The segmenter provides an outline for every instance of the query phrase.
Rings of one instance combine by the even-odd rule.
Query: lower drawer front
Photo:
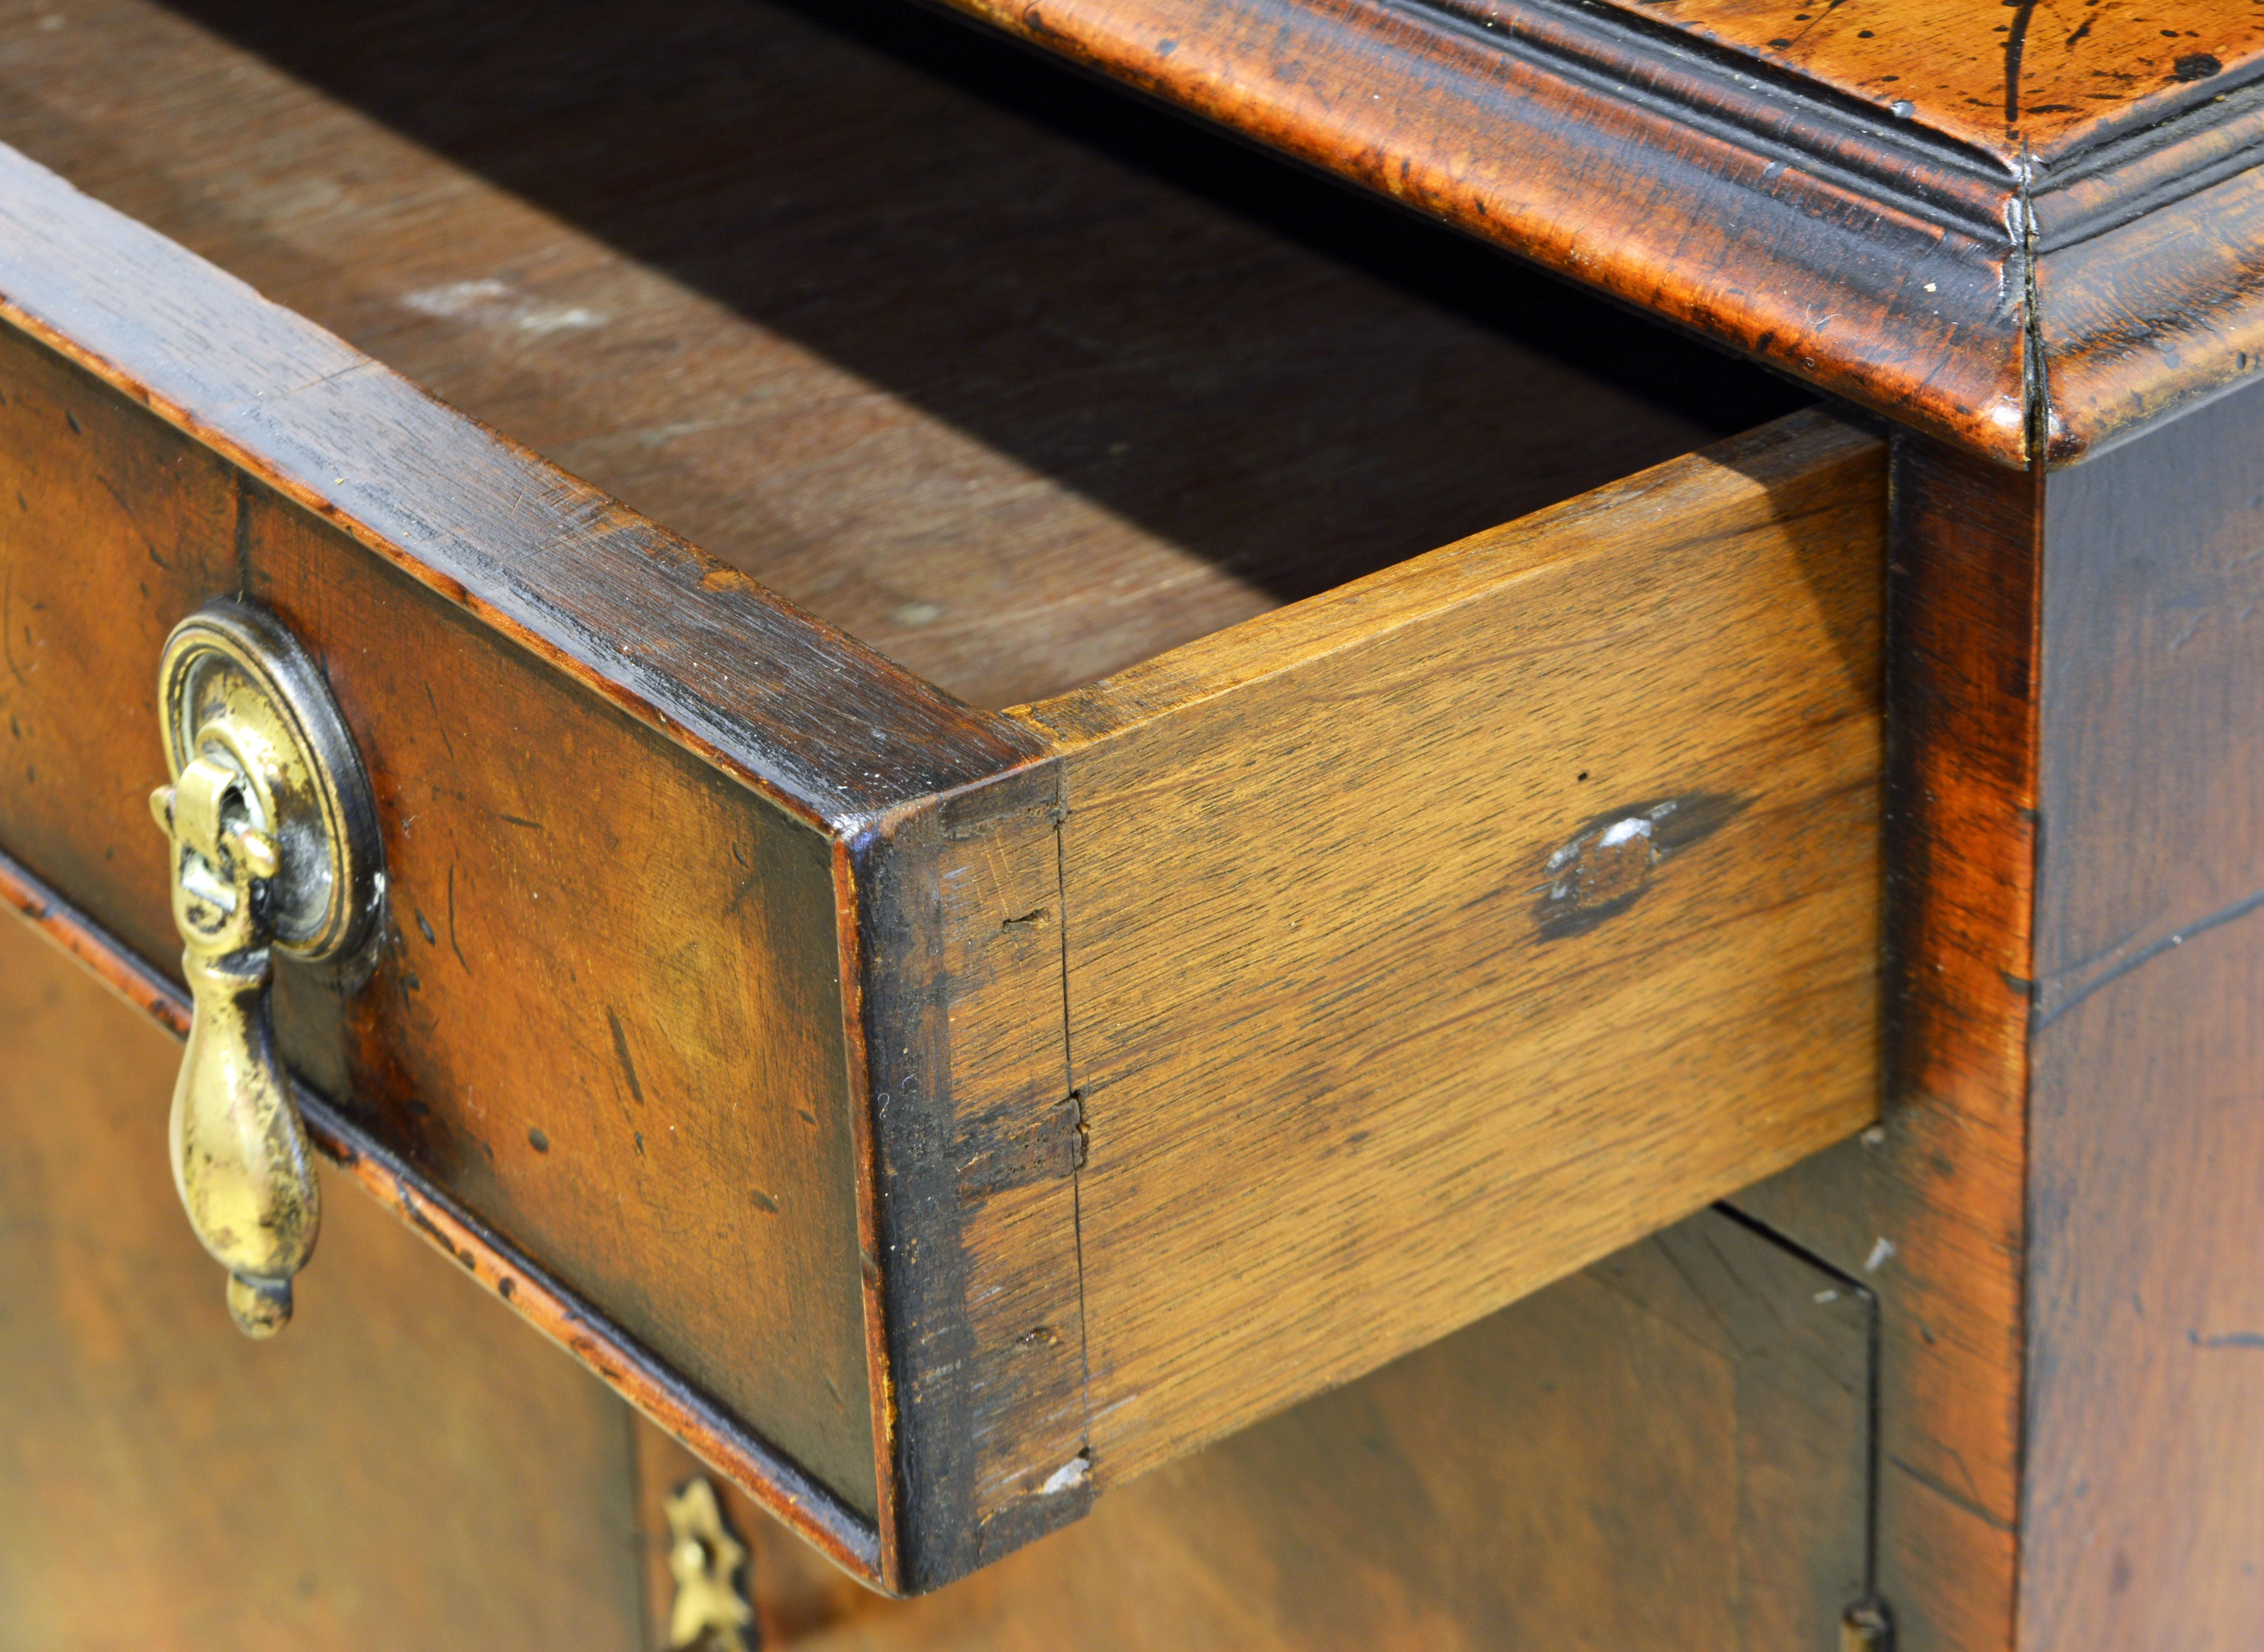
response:
[[[9,1652],[105,1652],[120,1647],[253,1652],[478,1652],[536,1647],[626,1652],[640,1647],[641,1588],[632,1550],[632,1441],[622,1406],[337,1175],[330,1174],[319,1275],[289,1333],[271,1344],[248,1343],[215,1308],[214,1269],[184,1222],[166,1171],[163,1122],[180,1050],[14,917],[0,912],[0,1110],[9,1127],[0,1171],[0,1648]]]
[[[1084,1512],[1097,1492],[1449,1332],[1858,1127],[1875,1112],[1879,444],[1817,415],[1796,417],[1198,641],[1092,686],[1001,716],[971,711],[467,420],[180,250],[13,157],[0,163],[0,698],[11,740],[0,830],[13,895],[178,1023],[164,861],[143,800],[163,773],[151,684],[167,628],[223,593],[271,608],[316,659],[372,773],[389,880],[381,940],[362,972],[278,983],[278,1029],[323,1141],[428,1236],[868,1582],[928,1589]]]
[[[1741,1648],[1805,1651],[1842,1645],[1842,1618],[1869,1590],[1870,1301],[1861,1290],[1731,1217],[1705,1211],[1353,1384],[1304,1402],[1100,1503],[1085,1524],[965,1584],[918,1601],[886,1601],[854,1587],[745,1499],[724,1493],[726,1513],[751,1553],[744,1580],[765,1645],[876,1652],[976,1645],[995,1652],[1338,1652],[1345,1648],[1610,1648],[1622,1652]],[[642,1525],[665,1533],[664,1504],[699,1466],[655,1430],[638,1434]],[[675,1597],[660,1544],[647,1544],[648,1598],[664,1614]]]
[[[225,1645],[243,1652],[475,1652],[533,1645],[593,1652],[660,1652],[676,1642],[668,1501],[702,1466],[512,1321],[504,1309],[333,1176],[321,1285],[284,1340],[250,1345],[213,1311],[211,1267],[178,1217],[149,1127],[164,1108],[178,1049],[22,924],[0,915],[0,1113],[13,1123],[0,1169],[0,1647],[50,1652]],[[968,1584],[914,1603],[876,1598],[724,1484],[727,1520],[753,1553],[737,1579],[757,1615],[749,1644],[905,1652],[941,1645],[1106,1652],[1320,1652],[1348,1646],[1823,1647],[1864,1583],[1869,1307],[1861,1294],[1731,1218],[1704,1212],[1381,1373],[1295,1409],[1103,1503],[1085,1525]]]

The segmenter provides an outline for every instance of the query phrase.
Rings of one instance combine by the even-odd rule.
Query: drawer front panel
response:
[[[278,1032],[318,1140],[425,1235],[860,1576],[885,1587],[929,1587],[1083,1511],[1091,1489],[1075,1471],[1085,1437],[1070,1108],[1063,1057],[1056,772],[1027,728],[967,707],[13,153],[0,149],[0,446],[14,512],[0,538],[0,632],[9,638],[7,780],[0,788],[0,890],[177,1031],[188,1024],[148,791],[161,778],[155,666],[171,624],[219,594],[270,608],[310,652],[370,770],[390,878],[381,943],[352,971],[278,975]]]
[[[144,798],[164,772],[154,705],[156,659],[171,624],[216,594],[244,595],[278,612],[320,663],[359,743],[380,800],[389,886],[387,924],[371,975],[351,983],[288,973],[279,987],[279,1031],[293,1069],[427,1177],[869,1517],[875,1507],[854,1167],[831,850],[826,837],[599,699],[41,345],[0,328],[0,589],[7,642],[0,693],[11,773],[0,793],[0,845],[149,961],[177,957],[161,849]],[[163,1117],[151,1118],[149,1152],[163,1154]]]

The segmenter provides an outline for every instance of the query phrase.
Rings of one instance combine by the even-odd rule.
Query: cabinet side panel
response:
[[[869,1518],[875,1499],[831,851],[825,837],[613,706],[41,345],[0,330],[0,848],[148,962],[172,974],[179,953],[146,798],[164,773],[155,705],[155,663],[169,627],[214,595],[242,595],[275,609],[323,670],[371,772],[385,842],[389,916],[371,975],[351,992],[294,974],[278,982],[279,1031],[294,1070],[426,1179]],[[305,1291],[324,1289],[319,1258]]]
[[[2264,441],[2264,394],[2251,388],[2051,480],[2044,590],[2043,822],[2031,1112],[2030,1353],[2021,1643],[2063,1652],[2137,1646],[2245,1648],[2264,1636],[2264,504],[2256,484]]]
[[[1831,420],[1806,414],[1321,598],[1029,713],[1069,743],[1065,850],[1072,1055],[1091,1141],[1081,1193],[1095,1472],[1104,1488],[1421,1344],[1858,1129],[1876,1117],[1878,916],[1878,620],[1884,511],[1883,446]]]
[[[1897,439],[1892,466],[1888,618],[1886,1108],[1881,1127],[1737,1196],[1737,1206],[1867,1282],[1881,1308],[1879,1582],[1905,1652],[2006,1652],[2013,1640],[2020,1482],[2031,903],[2035,895],[2037,613],[2042,494],[2038,480],[1906,435]]]

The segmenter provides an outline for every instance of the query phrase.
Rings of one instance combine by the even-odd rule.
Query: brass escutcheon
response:
[[[728,1530],[714,1488],[705,1478],[694,1476],[665,1499],[664,1508],[670,1527],[668,1564],[676,1591],[671,1612],[668,1641],[671,1652],[749,1652],[745,1633],[756,1617],[737,1580],[749,1559],[748,1550]]]
[[[372,933],[382,892],[381,851],[367,776],[328,688],[304,650],[271,613],[224,598],[209,603],[174,628],[160,661],[159,704],[171,782],[152,793],[151,808],[171,848],[171,898],[194,1014],[171,1111],[170,1145],[175,1182],[200,1242],[230,1272],[225,1297],[236,1325],[253,1337],[272,1337],[291,1317],[293,1278],[310,1258],[319,1223],[319,1188],[290,1077],[276,1054],[269,1001],[275,949],[310,964],[352,956]]]

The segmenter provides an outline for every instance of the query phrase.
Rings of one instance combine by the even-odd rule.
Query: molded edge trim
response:
[[[1957,146],[1894,131],[1818,86],[1713,62],[1696,41],[1543,0],[1502,0],[1496,28],[1455,16],[1451,0],[946,0],[952,6],[1036,47],[1411,207],[1883,416],[2006,467],[2073,462],[2245,380],[2264,359],[2264,204],[2227,203],[2253,185],[2264,152],[2264,95],[2247,88],[2067,157],[2056,173],[2035,165],[1999,180]],[[2187,260],[2124,251],[2166,243],[2209,246]]]
[[[948,4],[1031,44],[1472,234],[1661,319],[1683,325],[1818,388],[2014,467],[2027,464],[2025,254],[2006,179],[1995,228],[1981,231],[1972,202],[1953,214],[1912,188],[1889,192],[1793,136],[1790,105],[1748,81],[1751,126],[1693,117],[1692,107],[1722,94],[1714,74],[1673,99],[1654,94],[1668,81],[1694,78],[1662,53],[1639,44],[1610,75],[1522,41],[1518,27],[1487,32],[1442,13],[1369,0],[948,0]],[[1535,7],[1536,28],[1560,19]]]

